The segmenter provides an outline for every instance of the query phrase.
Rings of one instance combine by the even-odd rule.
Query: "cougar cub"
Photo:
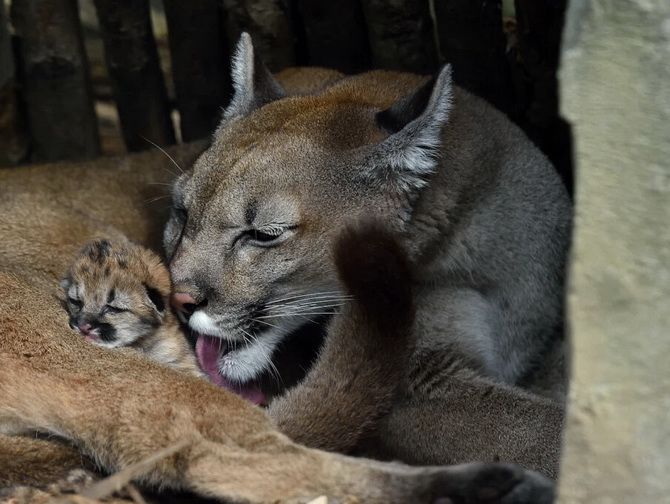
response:
[[[151,359],[165,365],[197,375],[203,376],[175,317],[168,306],[171,284],[168,271],[158,256],[146,248],[128,241],[112,241],[105,238],[89,242],[78,255],[61,284],[65,294],[65,303],[69,316],[69,324],[90,342],[106,348],[129,347],[136,349]]]

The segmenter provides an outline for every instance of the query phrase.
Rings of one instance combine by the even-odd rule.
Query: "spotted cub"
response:
[[[171,283],[168,271],[158,256],[142,246],[126,241],[100,239],[88,243],[81,251],[60,284],[64,291],[70,326],[81,334],[87,341],[106,348],[129,347],[136,349],[154,361],[199,376],[203,376],[197,364],[194,354],[168,305]]]

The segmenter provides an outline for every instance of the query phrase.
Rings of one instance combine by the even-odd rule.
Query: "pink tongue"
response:
[[[244,384],[240,384],[229,381],[220,374],[218,364],[219,356],[220,352],[226,348],[226,343],[219,338],[212,337],[204,335],[198,335],[195,348],[196,352],[196,356],[200,366],[214,384],[232,391],[258,406],[266,403],[266,399],[263,393],[257,385],[252,383]]]

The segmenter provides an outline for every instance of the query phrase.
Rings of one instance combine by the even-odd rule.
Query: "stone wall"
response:
[[[568,312],[573,348],[573,373],[559,497],[560,503],[670,503],[670,2],[666,0],[571,0],[564,37],[561,74],[562,112],[574,127],[576,166],[576,219],[570,278]]]

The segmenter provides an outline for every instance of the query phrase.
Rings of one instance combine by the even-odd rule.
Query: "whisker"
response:
[[[266,305],[261,312],[267,312],[271,310],[298,309],[315,306],[323,306],[331,304],[345,304],[356,299],[352,297],[334,297],[332,298],[326,298],[314,300],[307,300],[290,303],[284,303],[272,305]]]
[[[260,320],[254,319],[253,317],[252,322],[257,322],[271,327],[279,329],[279,326]]]
[[[182,175],[184,171],[171,155],[160,146],[154,142],[145,137],[141,135],[142,138],[149,143],[155,147],[163,153],[178,169]]]
[[[288,303],[280,305],[275,306],[271,306],[270,308],[277,309],[287,308],[288,309],[298,309],[307,308],[330,305],[332,304],[341,306],[346,304],[354,299],[338,298],[334,298],[330,299],[320,299],[312,302],[296,303]]]
[[[276,303],[294,299],[313,296],[332,295],[338,295],[342,293],[339,291],[334,290],[332,291],[322,291],[293,295],[286,297],[273,300],[267,303],[268,304]]]
[[[332,315],[338,313],[335,311],[330,311],[328,312],[306,312],[288,313],[272,315],[262,316],[256,318],[259,319],[283,318],[289,317],[303,316],[310,315],[308,316],[319,315]]]
[[[339,307],[343,306],[347,304],[347,302],[328,301],[328,302],[317,303],[313,303],[297,305],[290,305],[279,309],[274,310],[280,312],[290,313],[321,309]],[[267,310],[266,313],[270,313]]]
[[[240,329],[244,334],[246,336],[242,336],[244,337],[245,343],[250,344],[258,339],[244,329],[240,327]],[[248,336],[248,340],[247,338]]]
[[[164,195],[152,198],[145,200],[145,203],[149,204],[152,203],[156,202],[163,199],[171,197],[171,195],[167,194],[169,195]]]
[[[284,386],[283,378],[281,376],[275,364],[270,359],[269,364],[271,370],[271,374],[275,380],[278,385]]]

